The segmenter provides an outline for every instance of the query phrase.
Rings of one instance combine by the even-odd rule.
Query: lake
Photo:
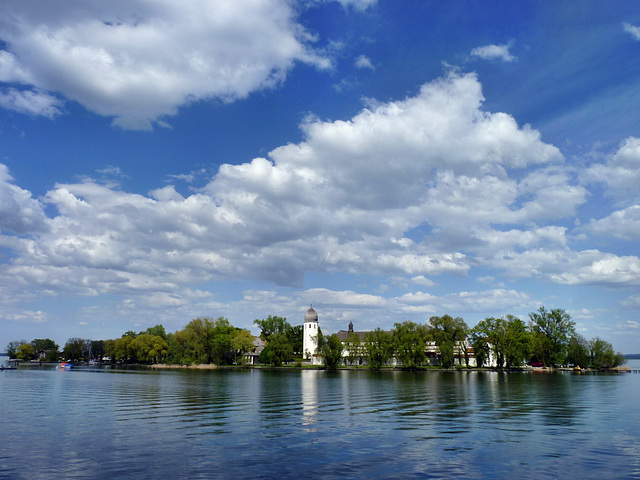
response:
[[[79,368],[68,371],[36,368],[0,372],[0,479],[100,478],[137,479],[152,478],[308,478],[312,479],[385,478],[520,478],[524,479],[579,478],[640,478],[640,374],[578,374],[568,373],[304,371],[262,370],[164,371]]]

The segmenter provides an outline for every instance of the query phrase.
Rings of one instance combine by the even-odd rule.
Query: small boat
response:
[[[0,365],[0,370],[17,370],[17,366],[13,365],[6,365],[2,364],[4,365]]]
[[[70,363],[64,362],[56,366],[57,369],[64,370],[68,370],[72,368],[74,366]]]

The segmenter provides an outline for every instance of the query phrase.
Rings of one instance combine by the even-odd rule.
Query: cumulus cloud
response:
[[[15,185],[6,165],[0,164],[0,232],[5,231],[20,235],[25,234],[36,234],[47,230],[47,221],[44,212],[43,206],[38,200],[33,198],[31,193]]]
[[[502,268],[511,276],[515,278],[534,278],[546,280],[554,283],[570,285],[590,285],[635,286],[640,285],[640,258],[636,256],[621,256],[597,250],[574,251],[567,249],[547,249],[537,248],[518,253],[512,251],[500,252],[487,261],[495,267]]]
[[[629,137],[622,142],[618,150],[603,163],[594,164],[586,170],[584,177],[587,182],[598,183],[603,184],[606,188],[606,195],[613,198],[620,204],[640,203],[640,139],[635,137]]]
[[[371,61],[368,57],[364,55],[361,55],[355,59],[355,66],[358,68],[364,68],[373,70],[375,69]]]
[[[23,237],[0,237],[13,254],[10,261],[0,266],[1,278],[12,279],[0,288],[52,294],[63,292],[85,295],[117,294],[134,300],[128,306],[143,304],[136,296],[155,297],[157,304],[178,309],[188,309],[189,289],[213,280],[263,280],[281,285],[302,286],[308,272],[404,276],[423,286],[433,285],[427,278],[439,275],[466,275],[477,265],[540,276],[561,283],[614,282],[633,283],[633,258],[615,258],[599,252],[574,254],[566,247],[566,228],[543,223],[571,216],[586,194],[563,167],[563,157],[557,148],[542,141],[538,132],[527,126],[521,128],[510,115],[482,111],[482,89],[475,75],[448,74],[423,86],[416,96],[385,103],[372,102],[350,120],[330,121],[311,119],[303,124],[304,141],[275,148],[268,156],[237,165],[222,165],[204,188],[189,196],[180,195],[173,185],[165,185],[143,196],[93,181],[56,185],[39,201],[13,184],[4,166],[0,194],[12,201],[1,202],[4,229],[22,233]],[[317,290],[309,293],[339,304],[378,305],[383,298],[349,291],[338,294]],[[503,304],[524,300],[508,290],[493,290],[490,297]],[[469,294],[454,301],[437,304],[443,306],[482,304],[483,298]],[[542,246],[563,259],[547,258]],[[122,175],[114,165],[103,173]],[[566,272],[555,269],[563,262],[571,267]],[[44,215],[44,204],[54,214],[49,218]],[[430,310],[432,303],[412,306]],[[412,234],[417,230],[427,232],[423,237]]]
[[[312,46],[313,38],[295,21],[295,14],[290,2],[278,0],[236,2],[232,0],[217,1],[193,0],[177,3],[167,0],[149,3],[140,0],[107,2],[88,1],[58,4],[54,9],[44,0],[26,0],[3,4],[0,8],[0,38],[8,47],[0,52],[0,81],[33,86],[40,92],[56,92],[68,99],[76,101],[97,114],[114,118],[114,124],[127,129],[151,129],[153,122],[162,122],[162,117],[175,114],[179,106],[195,101],[213,98],[229,101],[245,97],[253,91],[273,87],[283,80],[295,62],[304,62],[324,69],[330,66],[329,59],[315,53]],[[34,109],[49,116],[60,113],[60,105],[53,96],[43,93],[18,92],[14,90],[4,96],[1,104],[10,108]]]
[[[509,52],[511,44],[507,44],[499,45],[492,44],[475,48],[471,51],[471,56],[475,56],[487,60],[493,60],[498,59],[505,62],[512,62],[518,59]]]
[[[599,220],[592,220],[589,225],[589,229],[595,233],[605,236],[610,236],[624,240],[631,241],[640,239],[640,205],[634,205],[625,209],[614,212],[608,216]]]
[[[640,27],[632,25],[628,23],[623,23],[623,27],[624,31],[631,34],[636,40],[640,40]]]
[[[43,116],[52,119],[61,114],[63,102],[55,97],[46,93],[35,91],[22,91],[12,88],[0,93],[0,108],[11,110],[36,116]]]

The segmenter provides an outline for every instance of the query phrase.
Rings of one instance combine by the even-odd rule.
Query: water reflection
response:
[[[317,427],[314,426],[317,422],[318,412],[317,381],[317,371],[301,371],[302,404],[303,424],[307,432],[317,432]]]

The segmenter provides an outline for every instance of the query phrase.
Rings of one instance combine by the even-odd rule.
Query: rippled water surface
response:
[[[78,368],[70,371],[39,369],[0,372],[0,479],[89,478],[141,479],[146,478],[436,478],[640,478],[640,374],[606,374],[461,372],[271,371],[265,370],[167,371],[95,370]]]

